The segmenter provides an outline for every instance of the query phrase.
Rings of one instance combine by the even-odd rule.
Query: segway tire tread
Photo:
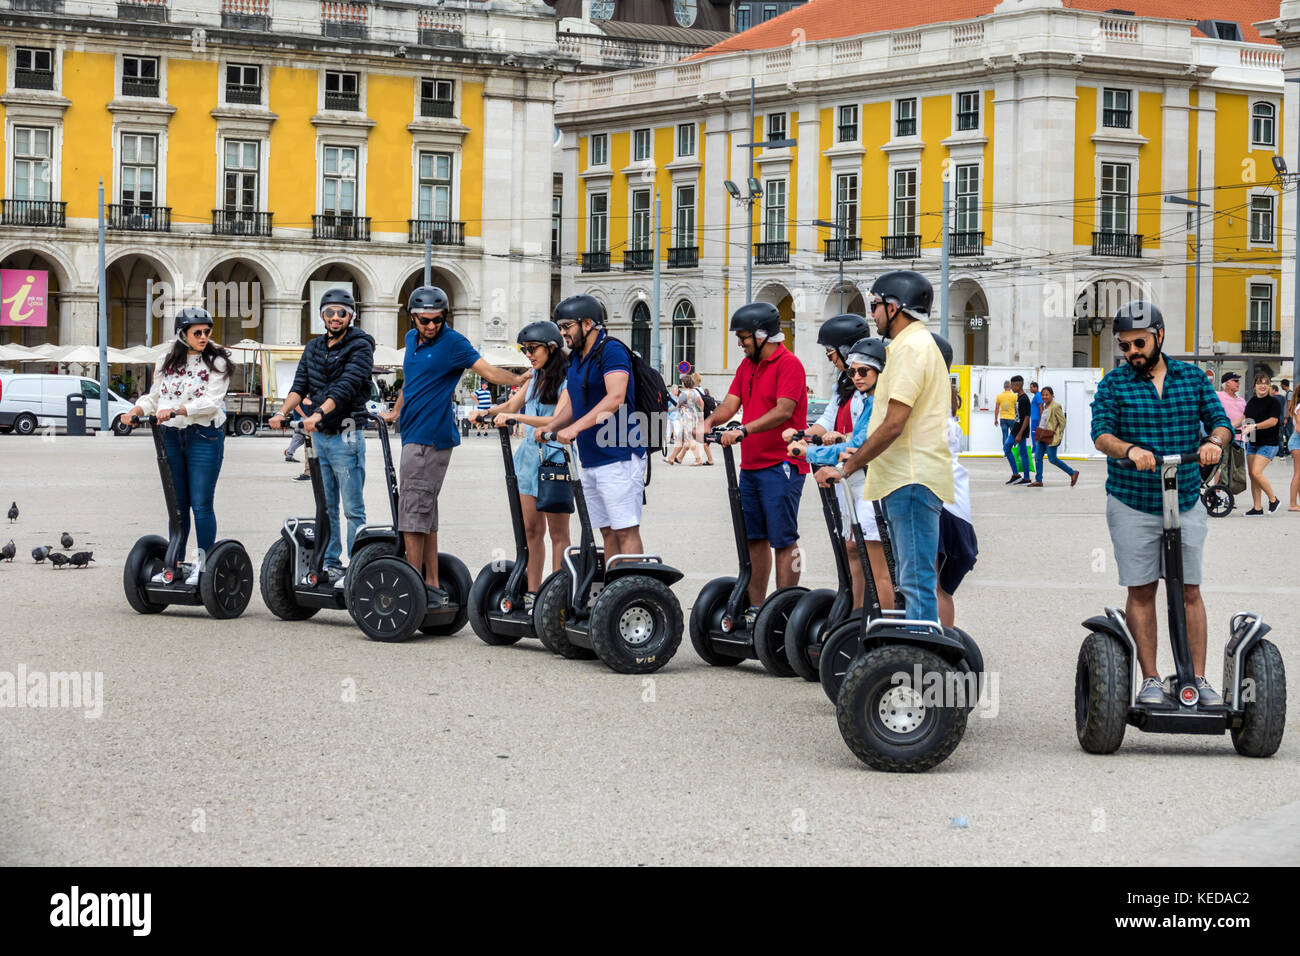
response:
[[[718,667],[733,667],[741,663],[745,658],[719,653],[713,647],[710,635],[710,623],[718,607],[725,604],[736,581],[735,577],[713,579],[701,590],[692,607],[689,622],[689,633],[691,642],[697,654],[708,665]]]
[[[809,659],[807,649],[811,641],[810,627],[817,618],[826,618],[834,601],[836,592],[829,589],[815,589],[803,594],[792,609],[786,624],[785,634],[786,660],[798,676],[809,682],[817,682],[820,678],[818,672]],[[820,637],[825,638],[824,627]]]
[[[450,622],[427,625],[421,625],[420,632],[432,636],[443,636],[454,635],[464,628],[469,618],[469,602],[473,584],[466,566],[459,558],[447,553],[440,552],[438,556],[439,566],[439,583],[448,595],[448,603],[456,605],[458,609]]]
[[[800,598],[808,592],[805,587],[793,586],[777,590],[765,600],[756,617],[753,629],[755,651],[760,662],[766,671],[774,676],[783,678],[796,676],[796,670],[788,661],[785,636],[790,615]]]
[[[262,598],[268,609],[281,620],[296,621],[308,619],[317,613],[318,608],[301,606],[296,601],[292,581],[293,555],[282,536],[274,542],[264,557],[259,574],[259,585]]]
[[[1253,698],[1245,703],[1243,725],[1231,732],[1233,745],[1239,754],[1250,757],[1270,757],[1278,750],[1284,733],[1286,718],[1286,680],[1283,660],[1277,647],[1267,639],[1261,639],[1247,654],[1243,663],[1243,678],[1250,683],[1242,691],[1248,690]]]
[[[597,657],[595,651],[572,644],[565,633],[565,622],[571,585],[570,576],[566,569],[553,573],[544,583],[535,601],[534,616],[534,628],[543,644],[555,653],[566,659],[575,660],[591,660]]]
[[[1114,636],[1099,632],[1092,632],[1085,639],[1079,651],[1075,680],[1076,731],[1080,745],[1085,751],[1095,754],[1112,754],[1121,746],[1125,733],[1131,693],[1131,662],[1127,651]]]
[[[152,558],[160,562],[165,558],[168,542],[160,536],[151,535],[140,538],[133,547],[124,566],[123,585],[126,598],[132,609],[141,614],[156,614],[163,611],[167,605],[150,600],[144,588],[143,575]]]
[[[253,589],[253,570],[251,560],[243,546],[237,542],[228,540],[216,543],[206,557],[199,579],[199,594],[205,609],[213,619],[233,619],[239,617],[251,601]]]
[[[670,661],[679,647],[683,632],[683,617],[679,602],[669,587],[660,580],[642,575],[629,575],[612,581],[602,589],[593,606],[590,624],[591,641],[598,656],[612,670],[618,673],[641,674],[657,671]],[[620,634],[620,621],[623,615],[638,606],[649,612],[654,622],[654,634],[640,647],[629,644]]]
[[[498,563],[494,561],[485,565],[475,579],[470,594],[468,605],[469,622],[475,634],[486,644],[493,646],[508,646],[518,642],[522,635],[497,634],[493,631],[491,619],[487,616],[496,606],[500,593],[514,565],[514,561]]]

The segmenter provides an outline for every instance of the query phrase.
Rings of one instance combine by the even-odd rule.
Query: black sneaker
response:
[[[299,460],[286,454],[285,459],[285,463],[299,463]]]
[[[1009,485],[1018,483],[1020,479],[1020,475],[1018,474],[1013,474],[1011,478],[1007,480],[1004,484]]]
[[[1244,516],[1262,516],[1264,512],[1260,509],[1251,509],[1244,512]]]
[[[306,473],[303,473],[296,476],[293,480],[299,481],[303,481],[310,480],[310,474]]]
[[[428,609],[432,610],[444,607],[449,602],[449,596],[448,592],[440,587],[436,587],[426,583],[427,603]]]
[[[1268,507],[1268,511],[1270,514],[1275,512],[1280,504],[1280,499],[1274,498],[1269,502]]]

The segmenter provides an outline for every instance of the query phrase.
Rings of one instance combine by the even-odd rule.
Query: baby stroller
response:
[[[1247,489],[1247,473],[1244,448],[1233,440],[1225,450],[1218,464],[1201,468],[1202,482],[1199,491],[1199,496],[1210,517],[1225,517],[1231,513],[1235,505],[1235,496]]]

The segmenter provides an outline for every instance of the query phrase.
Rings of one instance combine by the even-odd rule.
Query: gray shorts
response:
[[[398,531],[420,533],[436,532],[438,528],[438,497],[450,462],[452,448],[438,449],[430,445],[407,443],[402,446],[399,487]]]
[[[1162,547],[1163,517],[1136,510],[1108,495],[1106,516],[1117,566],[1120,586],[1139,587],[1153,582],[1164,576]],[[1180,513],[1184,584],[1200,585],[1202,576],[1202,558],[1207,530],[1207,513],[1198,501],[1192,509]]]

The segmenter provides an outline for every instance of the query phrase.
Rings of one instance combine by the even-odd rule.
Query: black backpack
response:
[[[647,427],[642,429],[648,453],[665,451],[667,444],[667,418],[672,402],[666,385],[660,373],[623,342],[607,334],[595,349],[601,350],[607,342],[614,341],[621,345],[629,355],[632,367],[632,381],[634,392],[633,410]],[[583,382],[585,390],[588,378],[584,376]]]
[[[704,411],[706,417],[712,415],[719,405],[719,401],[710,394],[701,391],[700,395]]]

